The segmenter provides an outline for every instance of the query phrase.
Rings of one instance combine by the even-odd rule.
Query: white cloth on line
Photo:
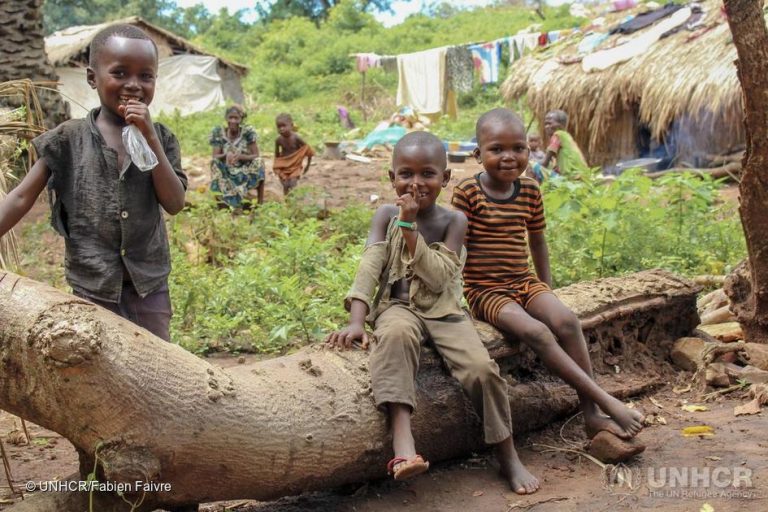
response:
[[[446,48],[437,48],[428,50],[397,56],[399,76],[397,98],[397,106],[410,106],[416,112],[420,114],[435,114],[442,113],[445,101],[446,71]]]

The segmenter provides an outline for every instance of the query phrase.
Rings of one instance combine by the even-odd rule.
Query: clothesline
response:
[[[411,53],[395,55],[380,55],[372,52],[350,54],[356,61],[356,68],[361,74],[361,100],[365,92],[365,74],[371,68],[382,68],[386,71],[398,70],[398,81],[397,106],[408,106],[421,115],[440,115],[446,113],[454,118],[457,112],[457,94],[472,91],[476,71],[482,85],[498,83],[503,44],[509,46],[510,64],[538,46],[545,46],[558,40],[563,31],[554,31],[545,33],[524,33],[487,42],[438,47]]]
[[[442,48],[468,48],[472,53],[475,69],[480,72],[481,83],[497,83],[499,78],[498,74],[502,47],[506,44],[509,48],[509,64],[513,63],[527,53],[539,47],[544,47],[555,42],[561,38],[572,33],[575,29],[563,29],[546,32],[529,32],[519,33],[513,36],[507,36],[490,41],[480,42],[474,42],[438,47],[411,53],[395,55],[382,55],[371,52],[350,53],[350,57],[356,58],[356,70],[363,73],[372,68],[382,68],[386,71],[395,71],[397,67],[397,59],[402,56],[418,54]]]

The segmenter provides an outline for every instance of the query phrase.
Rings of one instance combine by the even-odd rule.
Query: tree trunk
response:
[[[0,82],[22,79],[29,79],[33,81],[58,81],[58,77],[48,59],[45,50],[43,31],[42,8],[43,0],[1,0],[0,5],[0,66]],[[41,90],[38,94],[49,129],[69,118],[68,107],[57,92]],[[4,98],[0,101],[8,101],[10,105],[16,107],[21,105],[21,99]]]
[[[81,455],[81,474],[88,474],[98,456],[100,480],[124,483],[139,481],[171,484],[172,492],[148,492],[139,510],[150,510],[157,504],[178,504],[242,498],[267,499],[383,477],[391,449],[385,416],[374,408],[365,352],[335,352],[314,345],[298,353],[224,371],[90,303],[13,274],[0,272],[0,407],[69,438]],[[581,317],[592,357],[602,386],[624,398],[664,381],[655,370],[675,339],[691,332],[698,322],[695,300],[699,287],[663,271],[646,271],[622,278],[610,278],[560,289],[557,294]],[[424,350],[418,380],[418,406],[414,418],[414,432],[420,452],[433,461],[459,457],[481,448],[481,431],[478,419],[457,383],[449,376],[432,350]],[[517,432],[538,428],[575,410],[575,393],[541,370],[529,350],[518,350],[486,324],[479,324],[481,335],[509,381],[514,423]],[[12,508],[15,512],[83,511],[85,493],[41,493]],[[130,509],[111,493],[97,495],[99,512]]]
[[[765,212],[768,204],[768,32],[763,11],[763,0],[725,0],[724,4],[738,57],[736,65],[743,92],[746,134],[746,150],[740,187],[740,215],[745,234],[748,256],[746,274],[736,275],[726,289],[739,291],[730,296],[737,317],[742,325],[746,341],[768,343],[768,217]]]

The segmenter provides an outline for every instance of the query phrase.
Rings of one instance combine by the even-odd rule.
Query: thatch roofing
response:
[[[240,75],[245,75],[249,68],[227,60],[201,49],[182,37],[149,22],[137,16],[127,18],[111,21],[96,25],[70,27],[56,32],[45,38],[46,52],[50,61],[55,67],[64,66],[72,62],[85,62],[90,43],[94,37],[99,31],[108,26],[121,23],[135,25],[144,30],[157,42],[157,37],[162,38],[170,50],[172,55],[181,54],[190,54],[212,56],[217,58],[223,65],[232,69]]]
[[[714,28],[689,41],[692,32],[684,30],[656,42],[647,52],[626,62],[614,65],[603,71],[584,72],[580,63],[562,64],[559,60],[576,54],[581,35],[573,36],[547,49],[525,57],[511,66],[510,75],[501,87],[506,101],[524,98],[540,123],[548,110],[561,109],[570,114],[569,129],[586,153],[592,165],[609,163],[616,154],[614,146],[617,138],[625,135],[616,132],[637,129],[636,119],[649,127],[653,137],[661,141],[675,120],[686,118],[711,137],[734,142],[744,140],[743,116],[741,91],[734,64],[736,53],[728,26],[717,1],[709,0],[702,3],[706,10],[705,25],[710,24]],[[614,47],[622,36],[613,34],[598,49]],[[625,122],[629,115],[635,120],[634,127]],[[626,37],[633,38],[644,33],[640,31]]]

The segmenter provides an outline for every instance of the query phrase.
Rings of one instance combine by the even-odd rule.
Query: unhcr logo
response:
[[[726,498],[749,499],[762,497],[753,487],[753,470],[744,466],[730,467],[724,466],[706,467],[686,466],[678,467],[674,466],[639,468],[631,468],[623,464],[605,466],[603,474],[603,486],[612,491],[620,490],[633,492],[641,488],[647,488],[650,496],[660,498],[703,499],[710,498]]]
[[[752,488],[752,469],[744,467],[719,467],[673,467],[647,468],[647,483],[650,489],[673,488],[715,488],[719,489],[730,488]]]

